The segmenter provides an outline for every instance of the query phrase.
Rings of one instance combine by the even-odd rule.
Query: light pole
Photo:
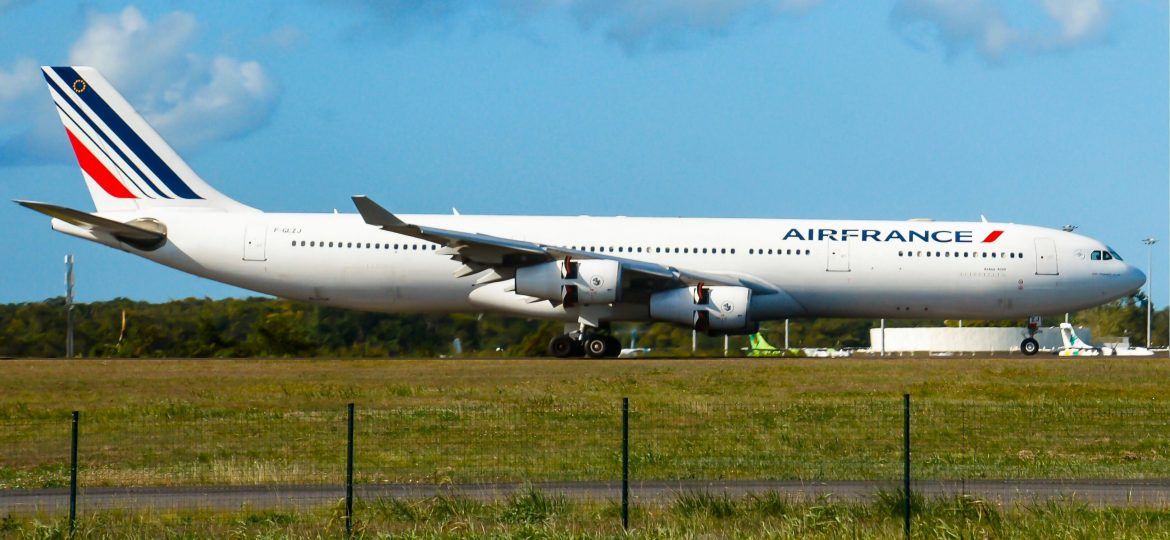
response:
[[[66,340],[66,345],[65,358],[72,359],[74,355],[74,328],[72,312],[74,308],[73,304],[74,300],[74,287],[75,283],[74,272],[74,255],[68,254],[65,258],[66,273],[65,280],[66,289],[65,304],[67,317]]]
[[[1147,310],[1146,349],[1150,348],[1151,340],[1152,318],[1152,300],[1151,296],[1152,292],[1152,245],[1158,241],[1154,238],[1148,237],[1141,241],[1147,245],[1148,260],[1146,300]]]

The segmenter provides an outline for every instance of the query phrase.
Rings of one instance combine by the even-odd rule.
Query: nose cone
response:
[[[1131,265],[1127,265],[1127,269],[1122,276],[1122,282],[1124,283],[1127,294],[1139,290],[1146,282],[1146,275],[1136,267]]]

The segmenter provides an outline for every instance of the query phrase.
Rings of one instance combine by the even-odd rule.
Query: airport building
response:
[[[964,327],[921,327],[919,328],[885,328],[884,333],[884,352],[891,353],[954,352],[1019,352],[1020,344],[1027,335],[1026,328]],[[1060,328],[1042,328],[1034,337],[1039,343],[1042,351],[1056,349],[1062,346]],[[874,327],[870,332],[872,351],[879,352],[883,350],[883,329]],[[1090,328],[1076,327],[1076,334],[1085,341],[1093,343]]]

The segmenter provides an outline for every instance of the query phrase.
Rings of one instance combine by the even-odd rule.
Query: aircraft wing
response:
[[[353,201],[366,223],[396,233],[444,245],[439,252],[463,263],[464,267],[456,275],[460,277],[490,269],[494,272],[477,281],[484,283],[504,279],[515,267],[571,257],[578,260],[612,260],[620,263],[624,272],[632,272],[655,281],[662,288],[695,284],[741,286],[749,288],[755,294],[764,295],[777,293],[777,287],[751,276],[689,270],[651,262],[545,244],[476,233],[464,232],[406,223],[367,197],[354,195]]]

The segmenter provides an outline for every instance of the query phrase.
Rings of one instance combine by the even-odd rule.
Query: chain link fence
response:
[[[231,511],[246,508],[301,510],[339,505],[346,495],[348,414],[344,402],[334,410],[271,412],[156,406],[136,413],[130,408],[93,417],[79,411],[76,503],[79,513],[116,509]],[[628,448],[631,496],[633,505],[686,493],[779,493],[794,499],[862,500],[903,487],[905,418],[901,396],[876,396],[856,399],[794,401],[769,405],[738,405],[723,397],[673,404],[630,403]],[[1074,407],[1053,402],[1007,404],[958,401],[932,396],[913,400],[910,407],[911,491],[926,498],[967,494],[1002,501],[1073,497],[1095,504],[1165,506],[1170,498],[1170,402],[1122,403],[1103,401]],[[522,405],[461,404],[456,398],[448,407],[414,406],[354,410],[353,491],[358,502],[356,520],[374,501],[452,493],[478,500],[498,499],[531,488],[575,499],[618,501],[621,491],[623,447],[621,403],[561,402],[541,398]],[[0,516],[27,514],[58,516],[69,511],[71,416],[16,413],[0,419]]]

